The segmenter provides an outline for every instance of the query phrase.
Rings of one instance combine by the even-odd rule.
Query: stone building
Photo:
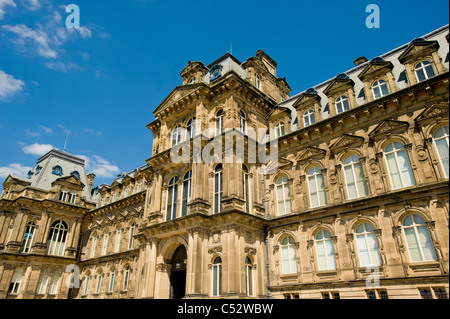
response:
[[[154,110],[156,120],[147,125],[154,137],[152,152],[145,165],[117,177],[112,184],[93,187],[94,175],[86,173],[82,159],[54,150],[40,158],[26,180],[10,175],[6,180],[0,202],[0,298],[156,298],[236,298],[349,299],[448,298],[449,246],[449,210],[448,193],[449,171],[449,62],[448,25],[377,57],[355,59],[355,67],[293,96],[286,80],[277,76],[277,63],[262,50],[243,63],[228,53],[210,64],[191,62],[181,71],[182,82]],[[253,159],[256,144],[264,155],[276,151],[276,161],[268,163]],[[231,141],[232,149],[222,147]]]

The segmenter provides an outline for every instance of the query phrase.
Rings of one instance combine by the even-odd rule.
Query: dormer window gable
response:
[[[321,98],[317,93],[314,88],[310,88],[300,95],[299,97],[293,105],[293,106],[297,111],[297,118],[304,119],[297,124],[301,126],[299,128],[308,126],[316,122],[321,120],[320,102]],[[314,121],[310,121],[313,119],[314,117]]]
[[[369,63],[357,77],[362,81],[364,85],[365,95],[367,102],[371,101],[391,93],[398,89],[396,83],[395,79],[392,73],[393,65],[390,61],[385,61],[382,57],[377,57],[372,59]]]
[[[438,54],[439,45],[438,41],[427,41],[422,38],[419,38],[412,41],[402,54],[398,58],[399,62],[405,66],[408,82],[411,86],[417,83],[439,74],[440,74],[446,71],[441,58]]]
[[[354,81],[349,78],[345,73],[341,73],[336,77],[330,83],[323,92],[328,98],[330,107],[329,108],[330,112],[330,116],[333,116],[351,109],[356,107],[356,101],[354,91]]]

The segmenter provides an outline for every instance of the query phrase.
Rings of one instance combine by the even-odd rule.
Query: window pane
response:
[[[378,241],[376,235],[372,233],[367,235],[367,242],[371,264],[372,265],[382,265],[381,256],[379,252]]]
[[[386,155],[386,158],[391,179],[393,185],[391,186],[395,189],[400,188],[402,187],[402,183],[400,178],[400,174],[397,165],[397,163],[395,158],[395,154],[391,153]]]
[[[413,226],[412,228],[410,228],[404,229],[405,235],[409,250],[411,261],[414,262],[422,261],[422,259],[419,248],[417,240],[415,234]]]
[[[418,69],[420,70],[416,70],[416,72],[418,79],[419,82],[426,80],[425,73],[424,75],[424,70],[422,69]]]
[[[336,269],[335,259],[334,252],[334,248],[333,244],[331,240],[326,240],[325,242],[327,254],[327,261],[328,269]]]
[[[423,256],[425,260],[437,260],[437,259],[432,241],[430,235],[429,231],[427,226],[419,226],[421,227],[417,227],[417,228],[419,239],[424,256]]]
[[[357,236],[357,244],[359,255],[360,261],[360,265],[364,267],[370,265],[370,259],[368,250],[366,240],[364,235],[360,235],[362,236]]]
[[[420,292],[423,299],[433,299],[432,294],[430,289],[421,289]]]
[[[326,270],[327,268],[326,254],[325,247],[325,243],[322,241],[316,243],[317,254],[318,264],[318,270]]]
[[[415,184],[413,175],[408,156],[405,150],[402,150],[397,153],[398,157],[399,165],[401,171],[402,177],[404,184],[403,186],[406,187],[411,186]]]

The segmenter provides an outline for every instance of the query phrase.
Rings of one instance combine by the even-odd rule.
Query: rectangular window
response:
[[[76,196],[76,194],[72,192],[69,194],[69,203],[71,204],[75,204]]]
[[[13,276],[11,281],[10,284],[8,292],[10,294],[18,294],[23,274],[23,270],[21,269],[16,269]]]
[[[434,288],[434,292],[437,299],[448,299],[448,296],[446,291],[445,288]]]
[[[105,255],[107,253],[107,249],[109,238],[109,233],[105,234],[103,245],[102,254],[103,255]]]
[[[422,299],[433,299],[433,298],[432,294],[431,289],[427,288],[422,288],[424,289],[420,289],[420,292]]]
[[[379,299],[389,299],[388,294],[386,290],[378,290],[378,293]]]
[[[114,288],[115,276],[115,270],[113,270],[110,277],[109,290],[107,291],[112,292],[113,292]]]
[[[50,282],[49,294],[56,295],[57,293],[57,291],[59,280],[61,276],[61,274],[60,273],[55,271],[53,274],[53,275]]]
[[[67,191],[61,191],[59,200],[65,202],[67,201],[67,197],[68,193]]]
[[[38,282],[37,290],[37,294],[44,294],[46,293],[49,277],[48,271],[44,271],[42,272],[41,273]]]

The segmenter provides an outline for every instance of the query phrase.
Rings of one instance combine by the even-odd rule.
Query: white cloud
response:
[[[26,8],[32,11],[35,11],[41,8],[41,3],[39,1],[41,0],[26,0],[25,3]]]
[[[120,171],[119,167],[110,163],[110,162],[97,155],[90,157],[83,155],[75,155],[85,160],[85,165],[87,172],[93,172],[96,176],[104,178],[111,178],[116,176]]]
[[[9,6],[16,7],[17,7],[13,0],[0,0],[0,19],[3,19],[5,11],[5,7]]]
[[[10,174],[20,177],[26,177],[28,172],[33,168],[28,166],[23,166],[22,164],[12,163],[7,166],[1,167],[0,168],[0,178],[5,178]]]
[[[83,67],[71,62],[67,63],[59,62],[46,62],[45,64],[47,68],[51,69],[52,70],[61,72],[66,73],[69,71],[73,70],[77,70],[80,71],[84,70],[84,67]]]
[[[51,134],[53,133],[53,129],[48,127],[43,126],[39,126],[39,130],[37,131],[33,131],[30,129],[28,129],[25,131],[28,136],[34,136],[32,137],[40,136],[43,131],[47,136],[47,134]]]
[[[26,51],[35,52],[39,55],[45,58],[56,58],[58,55],[56,49],[52,47],[54,44],[45,31],[41,30],[34,30],[30,28],[23,24],[18,25],[3,25],[2,28],[7,31],[17,34],[18,38],[10,40],[16,47],[19,51],[24,52]]]
[[[0,101],[4,100],[22,90],[25,85],[23,81],[15,79],[12,75],[6,74],[4,71],[0,70]]]
[[[53,149],[55,149],[52,145],[48,144],[42,144],[36,143],[29,145],[27,145],[23,143],[19,143],[22,147],[22,149],[25,154],[29,154],[41,156],[45,154]]]

